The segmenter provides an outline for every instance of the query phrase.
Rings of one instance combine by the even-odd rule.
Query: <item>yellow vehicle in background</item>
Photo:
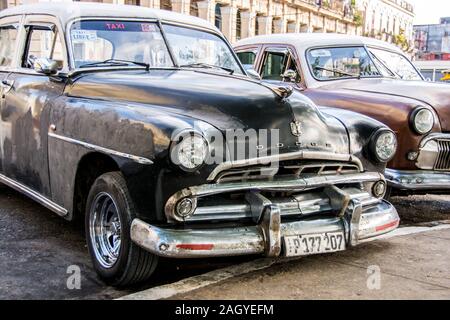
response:
[[[442,76],[441,81],[448,82],[450,82],[450,69],[448,70],[446,70],[442,71],[443,77]]]
[[[433,60],[435,61],[414,61],[414,64],[421,73],[426,80],[434,82],[445,82],[450,83],[450,61],[443,61],[439,60],[439,61]]]

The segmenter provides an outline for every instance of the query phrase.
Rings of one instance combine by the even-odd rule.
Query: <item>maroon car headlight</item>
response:
[[[374,135],[371,140],[371,150],[373,154],[376,158],[378,162],[386,163],[390,161],[394,157],[397,150],[397,139],[395,133],[390,130],[382,129],[377,131]]]
[[[414,129],[418,134],[423,135],[429,133],[432,129],[434,125],[434,117],[432,111],[426,108],[420,107],[419,107],[415,109],[411,115],[410,123]]]

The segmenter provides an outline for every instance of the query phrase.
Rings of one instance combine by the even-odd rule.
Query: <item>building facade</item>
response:
[[[415,34],[415,44],[417,49],[416,58],[418,60],[450,60],[450,18],[442,18],[440,24],[422,25],[418,25],[414,26]]]
[[[139,5],[147,7],[165,9],[200,17],[209,21],[217,26],[231,42],[256,35],[276,33],[323,32],[357,35],[365,34],[369,36],[377,36],[379,32],[394,36],[400,34],[403,29],[407,37],[412,41],[412,23],[413,13],[412,6],[402,0],[87,0],[94,2]],[[0,7],[4,8],[8,6],[36,2],[41,0],[0,0]],[[70,0],[52,0],[56,1],[72,1]]]
[[[413,22],[415,16],[413,6],[406,1],[400,0],[357,0],[358,8],[364,15],[363,35],[375,38],[399,45],[403,49],[407,51],[412,51],[414,47]]]

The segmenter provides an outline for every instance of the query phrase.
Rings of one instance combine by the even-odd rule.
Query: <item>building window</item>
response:
[[[8,6],[8,0],[1,0],[0,3],[0,10],[6,9]]]
[[[171,0],[160,0],[160,9],[167,10],[171,11],[172,9]]]
[[[237,10],[236,23],[236,39],[239,40],[241,39],[241,13],[240,9]]]
[[[191,0],[190,5],[190,15],[193,16],[197,17],[199,16],[198,9],[198,3],[197,5],[198,0]]]
[[[130,5],[134,5],[139,6],[141,5],[141,1],[139,0],[125,0],[125,4]]]
[[[216,4],[215,9],[215,26],[219,29],[221,30],[222,28],[222,21],[221,6],[220,4]]]
[[[261,16],[257,15],[255,18],[255,36],[259,35],[259,17]]]
[[[217,3],[216,6],[214,16],[214,24],[218,29],[222,30],[222,10],[220,10],[221,5]]]

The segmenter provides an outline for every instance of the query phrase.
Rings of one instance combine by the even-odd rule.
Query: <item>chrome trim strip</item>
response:
[[[279,207],[282,217],[297,216],[305,216],[314,214],[330,212],[333,210],[332,203],[329,197],[322,193],[315,192],[313,193],[306,193],[284,198],[272,198],[268,199],[273,204]],[[222,221],[231,220],[248,219],[253,217],[252,206],[246,201],[229,204],[219,203],[215,205],[198,206],[192,215],[185,219],[187,222],[210,221]],[[350,200],[358,200],[363,207],[367,207],[376,205],[382,200],[372,196],[367,192],[356,189],[346,188],[343,191],[348,194]]]
[[[149,165],[154,162],[146,158],[125,153],[106,148],[99,146],[91,144],[78,140],[70,138],[53,133],[49,132],[48,136],[70,143],[82,146],[88,149],[93,150],[112,155],[124,158],[129,159],[140,164]]]
[[[49,199],[45,197],[39,193],[20,183],[12,179],[0,174],[0,181],[6,185],[26,195],[35,201],[62,217],[67,216],[68,210],[55,203]]]
[[[273,255],[277,256],[281,253],[273,248],[279,243],[265,236],[264,224],[253,225],[246,227],[222,228],[180,229],[159,228],[135,218],[132,223],[130,233],[132,241],[144,249],[158,256],[177,258],[194,258],[259,254]],[[357,229],[353,231],[358,241],[369,239],[374,239],[397,228],[399,223],[399,218],[396,210],[389,202],[383,201],[376,206],[362,210],[361,219]],[[275,224],[274,229],[280,240],[287,236],[294,236],[308,234],[334,232],[343,232],[347,234],[352,230],[346,230],[344,221],[338,217],[302,220],[287,223]]]
[[[262,164],[272,163],[276,163],[281,161],[290,160],[300,159],[305,160],[325,160],[336,161],[351,162],[357,165],[360,171],[363,172],[364,170],[361,160],[353,155],[347,154],[339,154],[328,152],[320,152],[304,150],[294,152],[256,158],[233,161],[224,162],[220,164],[212,171],[207,180],[212,182],[217,176],[220,172],[234,168],[243,167]]]
[[[386,169],[385,175],[389,185],[396,189],[407,190],[450,190],[450,172],[446,173],[447,172],[421,170],[409,171],[405,171],[389,169]]]

